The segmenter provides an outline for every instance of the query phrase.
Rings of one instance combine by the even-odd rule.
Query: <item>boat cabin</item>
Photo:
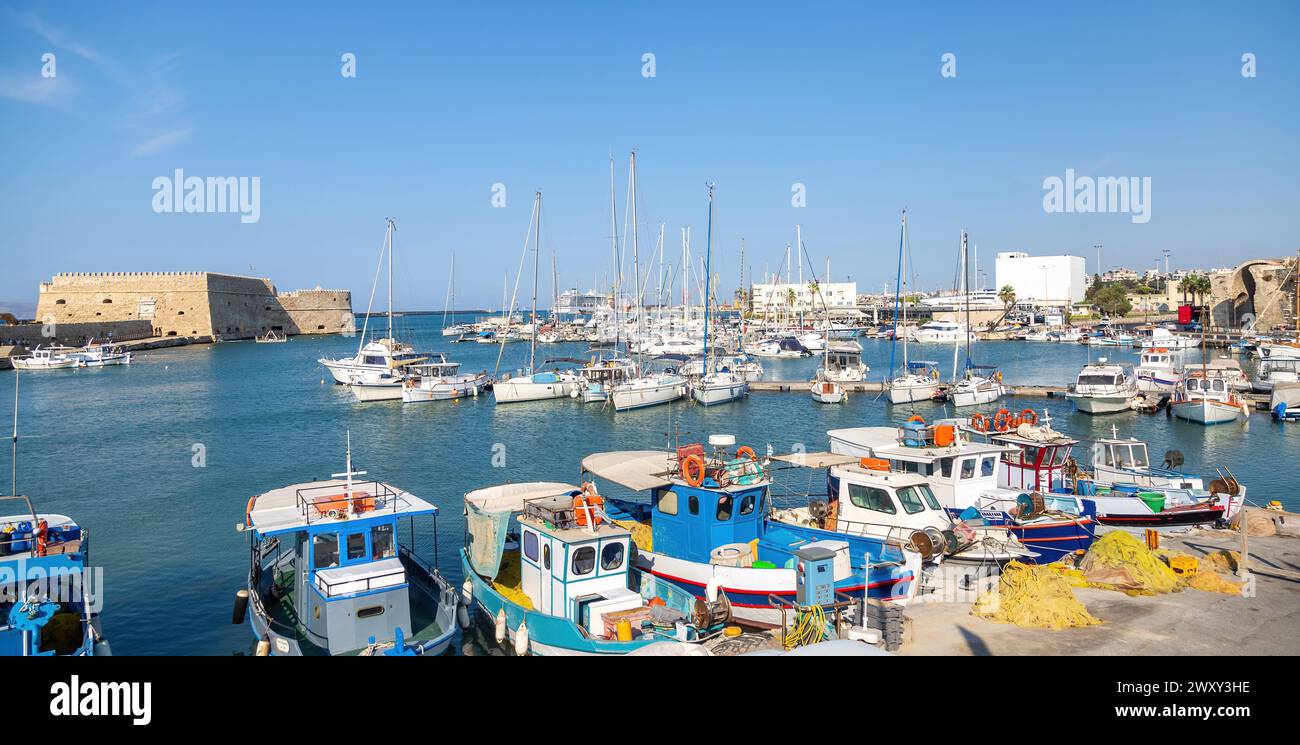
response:
[[[1148,487],[1166,486],[1178,489],[1203,489],[1201,478],[1151,464],[1146,443],[1132,438],[1124,439],[1113,437],[1096,440],[1092,448],[1092,460],[1090,466],[1098,484],[1133,485]]]
[[[255,609],[270,617],[270,633],[282,637],[285,645],[290,640],[339,654],[364,648],[373,642],[393,642],[401,636],[415,637],[406,565],[399,556],[399,519],[438,515],[437,507],[405,491],[379,481],[352,481],[350,467],[348,478],[290,485],[253,497],[249,502],[244,529],[251,532],[251,598]]]
[[[36,512],[26,496],[5,496],[0,500],[22,503],[26,510],[17,514],[0,516],[0,656],[42,656],[90,654],[94,648],[96,633],[92,625],[95,604],[91,579],[86,574],[88,547],[88,533],[66,516]],[[0,502],[0,512],[6,511]]]
[[[1174,369],[1175,365],[1175,359],[1173,354],[1166,348],[1151,348],[1141,352],[1140,357],[1140,367],[1166,369]]]
[[[1003,488],[1040,492],[1046,494],[1059,488],[1066,474],[1071,449],[1078,441],[1051,431],[1049,436],[1025,437],[1015,433],[1001,433],[990,436],[991,441],[1011,447],[1001,454],[998,478],[998,485]]]
[[[444,353],[427,353],[419,362],[409,365],[407,369],[411,375],[418,378],[423,377],[439,378],[456,376],[461,366],[460,362],[449,362]]]
[[[861,463],[833,467],[828,470],[828,498],[821,528],[851,535],[869,535],[906,541],[912,532],[929,527],[947,529],[952,524],[947,512],[928,485],[928,479],[912,473],[890,472],[888,462],[863,459]]]
[[[1125,387],[1129,381],[1124,367],[1119,365],[1107,365],[1104,358],[1097,363],[1085,366],[1077,376],[1075,387],[1075,392],[1084,393],[1110,391]]]
[[[1011,448],[1003,444],[973,441],[956,424],[942,423],[928,425],[923,422],[910,422],[901,427],[873,427],[832,430],[828,432],[832,453],[888,461],[891,470],[916,474],[923,477],[944,508],[959,510],[978,505],[980,496],[998,487],[998,460]]]

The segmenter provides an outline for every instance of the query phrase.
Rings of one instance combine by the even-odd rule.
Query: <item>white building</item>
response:
[[[819,283],[817,294],[811,291],[810,283],[798,284],[792,283],[766,284],[756,283],[751,286],[751,310],[756,313],[782,311],[809,312],[822,310],[824,308],[834,309],[855,308],[857,301],[857,282]],[[790,303],[790,290],[795,292],[794,305]]]
[[[1048,256],[1032,256],[1023,252],[1001,252],[996,255],[995,272],[997,290],[1009,285],[1015,290],[1017,301],[1032,301],[1041,305],[1060,305],[1081,301],[1084,297],[1087,280],[1084,258],[1070,255]]]

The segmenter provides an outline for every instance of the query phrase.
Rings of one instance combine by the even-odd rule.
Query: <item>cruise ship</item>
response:
[[[920,300],[921,305],[931,308],[965,309],[968,303],[971,309],[1003,309],[1004,305],[995,290],[978,290],[964,295],[960,294],[944,295],[924,298]]]
[[[562,292],[556,299],[553,315],[557,321],[572,321],[590,317],[599,308],[610,307],[610,294],[592,290],[582,292],[575,288],[571,288]]]

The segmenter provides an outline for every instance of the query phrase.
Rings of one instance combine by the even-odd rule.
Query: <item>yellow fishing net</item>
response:
[[[613,523],[631,532],[632,540],[638,549],[644,551],[653,551],[652,530],[651,526],[631,520],[612,520]]]
[[[1240,559],[1240,554],[1236,551],[1220,549],[1212,552],[1199,560],[1199,563],[1203,566],[1207,566],[1215,571],[1233,573],[1238,571]]]
[[[1090,586],[1118,590],[1130,595],[1150,595],[1166,593],[1180,589],[1180,578],[1156,553],[1146,547],[1144,543],[1126,531],[1115,530],[1097,539],[1088,550],[1079,567]]]
[[[1056,630],[1102,624],[1101,620],[1091,615],[1083,604],[1074,595],[1066,578],[1049,567],[1023,564],[1013,560],[1005,566],[996,589],[980,596],[971,613],[988,619],[1024,627],[1047,628]]]
[[[533,609],[532,600],[522,591],[521,566],[518,550],[503,553],[497,575],[492,582],[492,587],[508,600],[528,610]]]
[[[1242,591],[1242,584],[1217,573],[1209,571],[1201,571],[1191,576],[1187,581],[1187,585],[1195,589],[1210,592],[1214,592],[1231,595],[1240,595]]]

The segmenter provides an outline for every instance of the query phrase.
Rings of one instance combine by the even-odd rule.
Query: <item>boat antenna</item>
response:
[[[353,476],[367,475],[365,471],[354,471],[352,464],[350,444],[350,430],[347,431],[345,465],[345,472],[341,473],[332,474],[333,478],[338,478],[342,477],[346,479],[344,514],[346,517],[350,516],[352,503],[353,489]]]

